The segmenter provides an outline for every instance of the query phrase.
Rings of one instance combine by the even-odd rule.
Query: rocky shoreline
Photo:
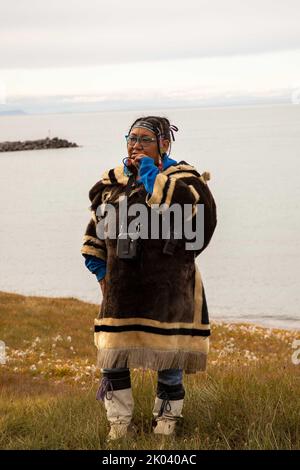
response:
[[[30,150],[53,149],[74,147],[78,147],[77,143],[72,143],[65,139],[61,139],[57,137],[52,138],[48,138],[36,140],[31,140],[10,142],[8,141],[4,142],[0,142],[0,152],[6,152],[19,151]]]

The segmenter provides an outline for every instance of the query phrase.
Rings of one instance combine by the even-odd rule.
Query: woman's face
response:
[[[143,155],[153,158],[156,164],[158,164],[159,158],[159,154],[156,137],[154,133],[149,130],[144,128],[140,128],[136,127],[131,130],[130,135],[139,137],[146,136],[151,138],[155,138],[155,140],[145,145],[138,141],[133,145],[127,143],[128,157],[134,160],[137,157]],[[165,139],[161,139],[160,142],[161,153],[167,152],[169,145],[169,140]]]

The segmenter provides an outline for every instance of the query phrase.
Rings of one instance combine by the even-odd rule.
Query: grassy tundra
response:
[[[212,323],[211,349],[207,372],[184,376],[186,394],[183,426],[178,436],[164,439],[151,434],[151,411],[155,396],[156,374],[151,371],[133,370],[131,374],[135,405],[134,420],[140,431],[138,437],[114,444],[109,448],[124,449],[300,449],[300,366],[292,363],[293,341],[300,338],[300,332],[271,329],[245,324]],[[95,349],[93,345],[93,321],[99,307],[75,299],[32,297],[0,292],[0,339],[6,343],[7,363],[0,366],[0,449],[106,449],[105,439],[108,427],[103,407],[95,398],[100,373],[95,368]]]

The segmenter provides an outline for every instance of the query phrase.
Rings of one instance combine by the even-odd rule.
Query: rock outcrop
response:
[[[56,137],[52,139],[48,138],[37,140],[31,140],[10,142],[8,141],[4,142],[0,142],[0,152],[22,151],[27,150],[55,149],[60,148],[78,147],[79,146],[75,143],[70,142],[65,139],[60,139]]]

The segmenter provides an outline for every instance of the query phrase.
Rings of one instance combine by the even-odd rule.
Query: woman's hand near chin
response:
[[[131,155],[132,164],[138,168],[140,163],[141,158],[148,156],[144,153],[138,153],[140,154],[135,154]]]

